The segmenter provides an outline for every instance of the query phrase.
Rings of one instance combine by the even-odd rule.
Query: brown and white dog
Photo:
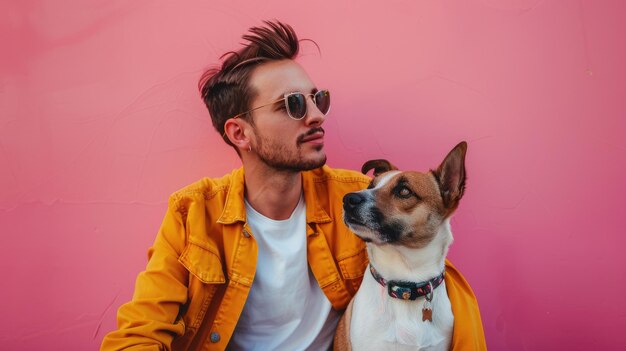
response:
[[[370,263],[360,287],[338,328],[335,340],[335,349],[372,350],[450,350],[453,331],[454,318],[444,279],[445,259],[453,238],[450,226],[450,218],[463,196],[466,176],[464,163],[467,146],[466,142],[460,142],[446,157],[438,168],[425,173],[408,171],[402,172],[385,160],[368,161],[363,165],[362,173],[374,169],[374,179],[366,190],[347,194],[343,199],[344,221],[367,245]]]

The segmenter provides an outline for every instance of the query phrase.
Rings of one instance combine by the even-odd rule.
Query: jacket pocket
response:
[[[356,253],[342,258],[337,261],[343,278],[350,293],[354,296],[360,285],[369,262],[366,248],[364,248]]]
[[[190,242],[184,250],[179,259],[180,263],[187,268],[187,270],[202,282],[208,284],[225,283],[225,279],[220,258],[218,254],[203,246]]]

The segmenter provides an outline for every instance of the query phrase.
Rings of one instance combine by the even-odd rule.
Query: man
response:
[[[330,93],[317,87],[296,60],[300,44],[291,26],[278,22],[267,22],[265,27],[253,27],[243,38],[247,42],[240,51],[227,53],[220,68],[207,71],[200,80],[200,90],[216,129],[241,157],[243,167],[219,179],[203,179],[173,194],[170,198],[166,215],[153,246],[149,249],[149,260],[146,270],[138,275],[133,300],[119,308],[117,329],[103,339],[102,350],[136,349],[141,350],[274,350],[324,350],[330,347],[338,319],[359,286],[368,262],[364,244],[346,228],[342,221],[342,198],[344,194],[367,187],[370,179],[356,172],[330,169],[325,164],[323,124],[330,107]]]

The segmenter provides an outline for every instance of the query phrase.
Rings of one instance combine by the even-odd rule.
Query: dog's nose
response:
[[[353,208],[360,204],[364,201],[364,197],[361,194],[357,193],[347,193],[343,198],[343,200],[344,208],[349,209]]]

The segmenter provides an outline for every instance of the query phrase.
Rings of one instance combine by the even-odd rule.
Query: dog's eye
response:
[[[368,186],[367,189],[370,189],[374,188],[374,183],[375,182],[371,181]]]
[[[412,191],[406,187],[402,186],[396,190],[396,193],[399,197],[404,198],[408,198],[412,196]]]

